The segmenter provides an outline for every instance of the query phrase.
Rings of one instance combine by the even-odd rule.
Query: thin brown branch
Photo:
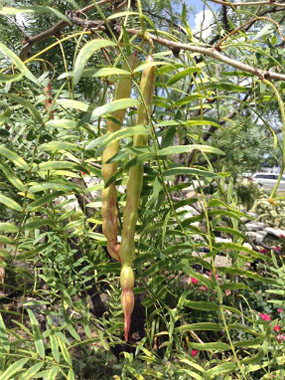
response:
[[[235,34],[239,31],[245,28],[255,22],[261,20],[265,20],[270,22],[274,24],[277,28],[281,38],[284,42],[285,38],[282,33],[280,25],[274,20],[268,17],[261,16],[263,17],[256,17],[250,20],[244,24],[237,28],[233,30],[221,39],[215,47],[216,49],[220,49],[221,46],[224,41],[230,37]]]
[[[246,2],[238,3],[234,3],[221,0],[208,0],[210,1],[218,4],[232,7],[251,6],[258,6],[262,5],[271,6],[276,6],[285,7],[285,4],[272,1],[269,0],[265,1]]]
[[[215,59],[228,65],[234,67],[238,69],[252,74],[262,79],[267,79],[285,81],[285,74],[282,74],[270,71],[262,70],[235,60],[224,55],[218,51],[214,48],[209,48],[176,42],[159,37],[149,33],[147,35],[151,40],[167,47],[172,50],[178,51],[183,50],[201,54]],[[136,29],[127,29],[128,34],[137,35],[143,37],[142,32]]]
[[[59,22],[49,29],[43,32],[31,37],[29,37],[27,42],[24,46],[19,55],[19,56],[22,60],[26,59],[29,51],[34,44],[45,40],[51,37],[56,35],[67,26],[68,26],[68,23],[64,21],[59,21]],[[93,9],[96,6],[93,4],[91,4],[77,11],[76,14],[85,13]],[[116,1],[114,0],[102,0],[97,2],[97,6],[102,6],[107,3],[113,3]]]

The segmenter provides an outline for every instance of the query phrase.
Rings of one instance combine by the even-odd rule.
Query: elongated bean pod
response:
[[[138,211],[143,181],[143,163],[131,166],[127,186],[126,205],[123,212],[123,220],[122,239],[119,254],[122,266],[120,279],[122,290],[121,301],[125,319],[124,330],[125,340],[128,341],[131,321],[131,316],[134,306],[134,296],[133,292],[134,280],[134,276],[132,268],[135,252],[135,229],[138,216]],[[143,71],[140,85],[140,89],[143,99],[143,103],[138,107],[137,120],[137,124],[142,124],[147,125],[149,122],[149,116],[151,112],[153,95],[155,80],[155,66],[150,66]],[[147,135],[136,135],[133,142],[135,146],[142,146],[147,145]],[[152,62],[152,57],[148,56],[146,63]]]
[[[118,220],[117,197],[115,183],[112,183],[102,191],[102,210],[103,232],[107,240],[107,248],[109,255],[118,261],[120,261],[119,252],[120,245],[117,241],[118,229]],[[102,177],[105,184],[117,171],[117,163],[105,163],[119,152],[119,141],[114,141],[107,146],[102,155]],[[127,76],[120,78],[117,84],[114,97],[114,100],[130,97],[132,81],[131,75]],[[120,129],[122,123],[125,117],[126,109],[121,109],[123,110],[114,111],[111,116],[117,121],[109,120],[107,122],[107,132],[114,132]],[[137,65],[138,60],[137,56],[137,52],[136,52],[128,58],[129,67],[133,70]],[[125,64],[122,69],[127,69],[127,65]]]

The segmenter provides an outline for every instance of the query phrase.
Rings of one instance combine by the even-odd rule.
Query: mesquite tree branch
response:
[[[152,34],[148,33],[148,37],[155,42],[165,46],[172,50],[178,51],[182,50],[189,51],[195,53],[199,53],[203,55],[208,56],[238,69],[252,74],[259,77],[261,79],[269,79],[276,80],[285,81],[285,74],[281,74],[274,72],[259,69],[244,63],[238,61],[228,57],[224,55],[214,48],[209,48],[197,46],[191,44],[187,44],[173,41],[160,37],[158,37]],[[142,36],[142,32],[136,29],[126,29],[129,34]]]
[[[19,55],[19,57],[24,61],[27,57],[28,53],[32,46],[33,45],[37,43],[45,40],[53,36],[58,35],[59,32],[65,28],[69,24],[65,21],[59,21],[59,22],[49,29],[34,36],[27,38],[27,42],[22,49]],[[91,4],[77,11],[76,14],[82,14],[87,12],[93,9],[96,6],[93,4]],[[114,2],[114,0],[101,0],[97,2],[97,6],[102,6],[107,3]]]

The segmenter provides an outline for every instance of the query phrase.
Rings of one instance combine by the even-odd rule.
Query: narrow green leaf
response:
[[[241,239],[246,240],[246,236],[242,233],[241,232],[231,228],[227,227],[215,227],[215,231],[220,232],[226,232],[228,234],[235,236],[239,238],[243,238]]]
[[[53,358],[54,358],[56,362],[59,362],[60,359],[58,345],[54,332],[50,332],[52,333],[49,335],[51,349]]]
[[[201,343],[192,343],[192,342],[188,344],[192,347],[192,348],[200,350],[212,350],[219,351],[230,350],[230,346],[228,344],[220,342]]]
[[[15,172],[10,169],[9,166],[4,163],[5,162],[0,161],[0,168],[5,175],[6,177],[12,185],[16,186],[14,187],[23,192],[27,191],[23,183],[15,174]]]
[[[104,48],[117,45],[113,42],[108,40],[101,39],[97,39],[95,40],[89,41],[81,50],[78,55],[75,62],[74,69],[74,84],[78,83],[82,74],[84,68],[87,62],[94,53],[102,48]]]
[[[39,150],[42,151],[53,152],[62,150],[65,151],[80,151],[80,146],[76,144],[62,141],[52,141],[48,143],[45,143],[39,146]]]
[[[215,331],[222,330],[223,328],[223,326],[218,325],[220,324],[209,322],[201,322],[199,323],[188,324],[186,325],[180,326],[176,328],[175,329],[176,332],[181,333],[187,332],[190,331]]]
[[[3,222],[4,223],[0,223],[0,231],[6,232],[9,233],[17,233],[19,229],[17,226],[11,223],[7,223]]]
[[[47,128],[48,127],[56,128],[60,129],[64,128],[69,129],[75,129],[77,125],[77,121],[76,120],[66,119],[52,119],[54,120],[50,120],[45,124]]]
[[[72,364],[71,358],[69,354],[68,350],[65,344],[62,339],[58,336],[57,335],[57,340],[61,350],[63,356],[67,364],[71,366]]]
[[[237,364],[232,362],[228,362],[216,366],[205,372],[205,376],[208,378],[212,378],[214,376],[218,375],[222,373],[230,372],[234,372],[237,368]]]
[[[34,377],[34,375],[36,375],[42,367],[44,363],[43,362],[39,362],[31,367],[23,374],[19,380],[28,380]]]
[[[175,83],[186,76],[190,75],[197,72],[201,72],[201,69],[197,67],[191,67],[179,72],[173,76],[167,81],[166,85],[169,86]]]
[[[0,73],[0,83],[16,82],[22,80],[23,76],[24,76],[23,73],[13,74],[4,74]]]
[[[10,351],[10,344],[8,335],[5,324],[2,317],[2,315],[0,312],[0,341],[1,345],[7,353]]]
[[[22,72],[24,76],[40,87],[42,86],[40,82],[38,80],[29,70],[20,58],[11,50],[5,45],[4,44],[0,42],[0,52],[2,52],[2,54],[10,58],[10,59],[17,68]]]
[[[70,368],[68,373],[67,380],[75,380],[75,376],[74,372],[72,368]]]
[[[167,65],[167,63],[162,61],[161,62],[155,61],[151,61],[153,62],[145,63],[144,63],[138,66],[133,72],[134,73],[140,72],[146,69],[156,66],[163,65]]]
[[[9,160],[13,162],[14,164],[22,169],[28,170],[29,168],[29,166],[22,157],[20,157],[17,153],[13,152],[2,145],[0,145],[0,155],[4,156],[5,157]]]
[[[170,146],[166,148],[164,148],[158,151],[158,155],[168,155],[175,154],[188,153],[195,149],[195,150],[199,150],[202,152],[212,153],[220,155],[224,155],[225,153],[219,149],[211,146],[205,145],[193,144],[191,145],[180,145]]]
[[[12,239],[6,236],[0,235],[0,244],[15,245],[15,241]]]
[[[63,106],[63,107],[67,107],[71,108],[85,112],[87,112],[90,106],[88,103],[80,101],[78,101],[70,99],[57,99],[56,103]]]
[[[194,309],[199,310],[203,310],[207,311],[211,310],[212,311],[217,311],[219,310],[219,306],[216,304],[211,302],[201,301],[185,301],[185,306]]]
[[[9,208],[14,209],[17,211],[21,212],[22,211],[22,207],[16,202],[10,198],[2,194],[0,194],[0,202]]]
[[[59,367],[55,366],[53,367],[47,372],[45,376],[45,380],[55,380],[59,371]]]
[[[30,359],[23,358],[25,359],[21,359],[15,362],[11,365],[8,368],[5,372],[1,374],[1,380],[6,380],[10,379],[18,372],[19,372],[28,361]]]
[[[180,174],[188,175],[192,175],[210,178],[214,178],[218,177],[220,173],[213,173],[203,170],[194,168],[182,167],[174,167],[176,168],[171,168],[164,171],[162,174],[163,176],[182,175]]]
[[[59,196],[63,194],[63,192],[58,191],[57,193],[56,191],[52,193],[36,199],[27,206],[27,210],[28,212],[33,211],[42,206],[50,202],[54,199],[59,197]]]
[[[5,95],[17,103],[23,105],[30,113],[36,122],[37,123],[42,124],[43,122],[43,120],[40,114],[35,106],[25,99],[24,98],[9,94],[5,94]]]
[[[70,184],[59,183],[51,182],[48,182],[40,184],[31,186],[29,189],[29,193],[35,193],[47,190],[51,190],[62,191],[66,193],[72,192],[80,190],[79,186],[70,183]]]
[[[33,332],[34,342],[36,349],[37,352],[42,359],[46,358],[45,357],[45,350],[43,341],[38,323],[38,322],[32,310],[31,309],[27,309],[28,313],[31,323],[32,330]]]
[[[127,98],[123,98],[121,99],[115,100],[102,106],[98,107],[92,112],[91,117],[91,121],[96,119],[101,116],[105,115],[112,112],[131,107],[138,106],[142,103],[137,99]]]
[[[106,67],[108,68],[103,68],[98,70],[93,76],[95,77],[108,76],[115,75],[119,75],[130,76],[130,72],[119,68]]]
[[[141,125],[138,125],[138,126],[123,128],[117,131],[112,133],[108,133],[92,141],[88,144],[86,148],[87,150],[92,149],[99,147],[96,152],[96,155],[100,155],[102,152],[110,143],[115,141],[121,139],[139,134],[149,135],[150,131],[145,127]]]
[[[35,167],[35,168],[32,170],[37,172],[40,170],[46,171],[53,170],[60,170],[69,169],[78,171],[83,170],[84,170],[84,168],[76,163],[69,161],[45,161],[47,162],[43,162]]]

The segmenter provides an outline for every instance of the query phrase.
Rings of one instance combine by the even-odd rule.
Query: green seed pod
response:
[[[126,205],[123,212],[123,219],[122,240],[119,252],[120,259],[122,264],[122,269],[120,278],[122,289],[121,301],[124,312],[125,324],[125,339],[127,342],[129,333],[132,313],[134,305],[134,297],[133,293],[134,277],[131,266],[133,262],[135,253],[135,230],[138,217],[138,209],[140,200],[143,181],[143,164],[139,164],[131,167],[127,186]],[[143,71],[141,80],[140,89],[143,99],[143,104],[138,107],[137,120],[137,124],[147,125],[149,122],[149,117],[151,113],[152,105],[152,100],[155,82],[155,67],[151,66]],[[134,138],[134,146],[142,146],[147,145],[147,135],[136,135]],[[153,62],[152,57],[147,57],[146,63]]]
[[[114,182],[102,191],[102,208],[103,232],[107,240],[107,249],[111,257],[120,262],[119,251],[120,246],[117,242],[118,228],[117,194]],[[102,177],[105,184],[117,171],[117,163],[105,163],[119,152],[119,141],[114,141],[107,146],[102,155]],[[129,98],[130,96],[132,81],[131,75],[127,76],[120,78],[116,88],[114,100],[125,98]],[[111,116],[118,121],[108,120],[107,123],[107,132],[113,132],[119,130],[125,116],[126,109],[121,109],[123,110],[114,111]],[[138,60],[136,51],[132,56],[129,57],[128,62],[132,70],[137,66]],[[127,68],[126,63],[123,67],[126,71]]]

